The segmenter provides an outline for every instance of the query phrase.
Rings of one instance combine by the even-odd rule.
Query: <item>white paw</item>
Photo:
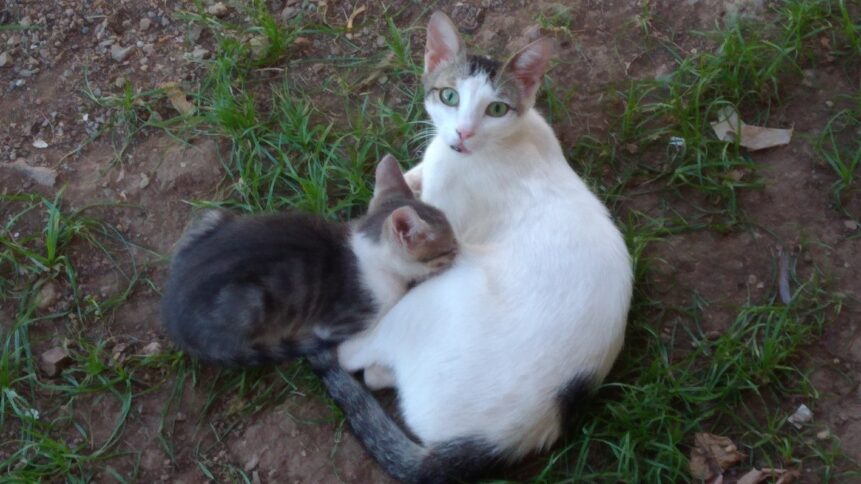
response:
[[[393,371],[389,368],[379,364],[373,364],[373,365],[366,367],[364,371],[364,381],[367,387],[373,390],[377,390],[385,388],[395,387],[395,379]]]
[[[364,361],[362,354],[367,342],[366,338],[360,337],[355,337],[339,345],[337,351],[339,363],[341,367],[350,372],[359,371],[369,364]]]

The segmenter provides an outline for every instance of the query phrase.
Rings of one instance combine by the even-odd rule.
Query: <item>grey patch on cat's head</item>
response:
[[[518,115],[525,112],[532,106],[528,104],[514,76],[506,72],[501,62],[484,56],[470,55],[461,60],[442,63],[435,69],[423,75],[423,81],[425,96],[436,95],[441,88],[457,86],[458,80],[481,75],[485,76],[500,98],[508,103]]]
[[[413,260],[429,267],[434,271],[449,266],[457,252],[457,242],[452,228],[448,220],[441,211],[416,199],[406,182],[395,158],[388,154],[377,165],[374,195],[370,202],[367,214],[355,223],[358,232],[376,244],[391,243],[405,247],[407,256]],[[399,212],[397,226],[386,222],[396,219],[395,212],[404,207],[410,207],[412,213]],[[397,235],[393,233],[394,239],[385,237],[386,230],[397,231]]]
[[[383,233],[386,221],[395,210],[401,207],[408,206],[414,209],[421,219],[427,223],[434,229],[445,231],[451,230],[448,220],[440,210],[416,200],[404,197],[394,196],[385,200],[381,200],[377,206],[366,214],[358,223],[358,232],[375,242],[379,242]]]
[[[427,64],[430,54],[426,54],[426,65],[422,80],[426,97],[445,87],[456,87],[458,80],[480,75],[485,75],[500,98],[508,103],[514,110],[517,115],[521,115],[534,105],[535,94],[538,86],[532,77],[543,75],[552,43],[551,39],[540,39],[524,47],[504,63],[483,56],[467,55],[462,39],[450,19],[441,12],[435,12],[431,18],[428,28],[429,35],[427,52],[433,51],[435,62],[429,69]],[[438,37],[449,40],[436,40],[432,47],[430,37],[432,28]],[[443,57],[446,46],[457,45],[456,51],[450,51]],[[533,76],[524,75],[528,72],[532,72]],[[457,38],[455,43],[451,37]]]

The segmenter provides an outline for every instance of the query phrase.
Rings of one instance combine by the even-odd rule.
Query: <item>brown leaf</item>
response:
[[[761,470],[753,469],[745,474],[738,480],[736,484],[757,484],[763,481],[768,475]]]
[[[168,82],[159,86],[165,93],[172,105],[180,114],[184,115],[194,111],[194,105],[187,100],[186,96],[176,82]]]
[[[770,128],[748,125],[741,121],[736,111],[731,107],[725,107],[718,112],[718,121],[711,123],[714,133],[721,141],[734,142],[736,137],[739,136],[739,145],[753,151],[789,144],[793,133],[793,129],[784,129]]]
[[[696,433],[695,438],[695,447],[691,452],[689,467],[692,476],[696,479],[709,479],[714,476],[721,477],[724,470],[744,460],[746,455],[738,451],[734,443],[727,437],[706,433]]]
[[[737,484],[758,484],[769,478],[778,478],[775,484],[789,484],[799,475],[798,471],[781,469],[764,468],[762,469],[753,469],[741,477],[737,482]]]

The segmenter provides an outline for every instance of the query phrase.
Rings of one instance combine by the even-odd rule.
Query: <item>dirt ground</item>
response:
[[[205,58],[215,48],[206,33],[195,33],[174,14],[192,3],[173,0],[108,1],[102,0],[7,0],[0,7],[0,21],[44,25],[43,29],[0,31],[0,51],[7,59],[0,69],[0,161],[55,169],[56,183],[42,186],[9,166],[0,167],[0,189],[8,193],[27,191],[52,195],[65,186],[65,199],[72,208],[103,201],[118,203],[98,213],[138,246],[132,252],[145,276],[158,283],[165,280],[164,258],[186,223],[190,211],[189,200],[213,199],[223,180],[223,147],[209,139],[193,139],[187,146],[156,130],[138,132],[121,154],[122,163],[110,167],[123,140],[108,130],[97,136],[110,118],[110,111],[86,98],[85,85],[101,93],[120,93],[127,82],[137,90],[149,90],[172,80],[195,84],[204,69],[194,58]],[[835,176],[818,159],[803,135],[818,133],[826,119],[846,101],[833,95],[857,89],[858,81],[837,65],[811,72],[812,83],[795,88],[779,118],[797,130],[791,145],[754,155],[765,187],[742,191],[739,200],[748,218],[760,229],[722,234],[705,230],[670,237],[656,247],[655,284],[663,289],[662,297],[684,303],[694,289],[710,304],[705,329],[719,331],[730,323],[733,308],[774,288],[778,245],[794,251],[803,240],[806,248],[795,261],[800,272],[816,265],[830,274],[832,289],[857,298],[861,284],[861,239],[853,222],[830,205],[829,190]],[[296,390],[280,403],[214,429],[197,419],[207,388],[187,384],[180,404],[172,407],[174,458],[169,458],[159,440],[161,413],[173,387],[165,384],[137,398],[116,449],[140,456],[117,457],[102,464],[143,481],[206,482],[195,461],[198,456],[244,469],[263,482],[387,482],[385,477],[346,430],[332,424],[331,411],[321,399]],[[646,42],[634,19],[642,12],[641,1],[568,1],[573,10],[572,38],[560,43],[559,64],[550,75],[556,83],[577,86],[568,106],[573,122],[558,132],[563,143],[573,143],[583,135],[605,130],[608,119],[602,93],[630,78],[651,78],[667,72],[673,64],[669,55]],[[808,351],[813,381],[822,396],[816,404],[816,421],[837,436],[849,457],[861,461],[861,326],[861,304],[849,297],[838,320],[828,326],[822,339]],[[536,6],[529,2],[478,1],[437,3],[448,12],[459,9],[476,45],[509,52],[534,34]],[[674,41],[688,50],[700,48],[704,40],[686,32],[709,28],[736,15],[763,15],[765,1],[683,1],[651,1],[657,31],[675,35]],[[157,290],[140,285],[106,326],[93,329],[92,335],[139,348],[154,341],[169,345],[159,324]],[[123,288],[101,253],[79,253],[81,290],[85,293],[111,294]],[[119,410],[116,401],[95,399],[77,411],[96,437],[108,437]],[[376,50],[374,30],[381,28],[378,3],[367,2],[368,10],[357,22],[370,31],[363,45]],[[63,324],[40,329],[35,354],[65,337]],[[624,206],[660,216],[662,204],[648,197],[626,199]],[[329,1],[329,15],[340,16],[362,2]],[[277,13],[302,2],[277,0],[268,2]],[[423,11],[418,2],[397,2],[417,17]],[[850,200],[847,212],[861,216],[861,200]],[[325,57],[328,47],[318,42],[310,55]],[[59,287],[62,300],[70,289]],[[99,480],[110,480],[106,472],[98,475]],[[798,402],[787,402],[788,413]]]

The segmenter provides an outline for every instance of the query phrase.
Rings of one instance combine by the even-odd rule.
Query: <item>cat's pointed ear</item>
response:
[[[504,71],[513,77],[518,83],[525,98],[533,99],[542,80],[554,50],[554,41],[548,38],[540,38],[526,46],[514,55],[505,65]]]
[[[424,74],[434,71],[441,63],[448,61],[454,61],[459,57],[465,55],[463,42],[458,32],[456,27],[447,15],[440,11],[437,11],[432,14],[427,27],[427,38],[424,67]]]
[[[407,206],[402,206],[392,212],[390,216],[391,220],[390,226],[394,236],[406,249],[411,251],[432,237],[432,230],[429,224],[421,218],[414,208]]]
[[[412,199],[413,195],[406,181],[395,157],[390,154],[386,154],[376,167],[375,177],[374,198],[376,199],[381,196],[384,196],[396,193]]]

